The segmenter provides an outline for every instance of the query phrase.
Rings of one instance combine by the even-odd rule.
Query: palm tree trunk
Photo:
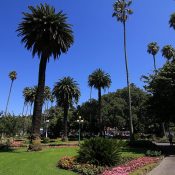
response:
[[[98,107],[99,121],[100,135],[101,136],[103,136],[103,122],[101,114],[101,88],[98,88]]]
[[[68,129],[67,124],[68,110],[69,109],[68,105],[65,105],[64,108],[64,130],[63,141],[67,141],[68,139]]]
[[[25,103],[24,101],[22,112],[22,117],[24,113]]]
[[[13,83],[14,81],[12,79],[11,83],[8,97],[5,111],[5,116],[6,116],[8,108],[10,97],[12,89]]]
[[[30,111],[30,117],[32,114],[32,110],[33,104],[31,102]]]
[[[156,64],[156,62],[155,55],[153,55],[154,64],[154,68],[155,72],[157,71]]]
[[[27,107],[26,111],[25,116],[27,116],[28,110],[28,104]]]
[[[133,125],[132,118],[131,103],[131,99],[130,84],[129,77],[128,62],[127,54],[126,45],[126,24],[124,20],[123,24],[124,32],[124,47],[125,61],[126,73],[127,79],[128,95],[129,111],[130,128],[130,140],[134,139],[133,138]]]
[[[92,118],[91,109],[90,111],[90,120],[89,118],[90,124],[90,136],[92,136]],[[92,94],[92,86],[90,89],[90,105],[91,107]]]
[[[36,94],[36,98],[35,98],[33,114],[32,123],[32,140],[39,140],[40,138],[40,134],[41,120],[42,110],[44,94],[45,80],[45,76],[47,61],[47,57],[45,56],[43,56],[40,61],[39,69],[38,86]]]

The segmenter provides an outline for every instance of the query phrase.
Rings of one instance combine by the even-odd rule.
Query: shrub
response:
[[[0,152],[9,152],[14,150],[9,146],[11,145],[5,144],[0,144]]]
[[[150,141],[148,140],[136,140],[138,141],[133,141],[129,142],[129,146],[135,148],[140,148],[150,150],[158,150],[159,152],[160,148],[159,147]]]
[[[47,137],[43,138],[42,144],[43,143],[50,143],[50,139],[48,137],[46,138]]]
[[[75,163],[75,157],[70,157],[67,156],[63,157],[60,159],[58,163],[58,167],[62,168],[63,169],[72,169],[72,168]]]
[[[146,154],[146,156],[155,157],[156,157],[161,155],[161,151],[155,151],[147,150]]]
[[[28,150],[29,151],[41,151],[42,150],[42,146],[41,145],[40,140],[33,140],[31,144],[29,145]]]
[[[97,138],[92,138],[88,140],[85,140],[83,144],[80,145],[80,148],[78,152],[79,153],[78,158],[77,160],[82,163],[86,163],[91,164],[103,166],[112,166],[118,163],[120,159],[121,156],[120,155],[121,146],[123,146],[123,142],[109,139],[102,138],[96,137]]]
[[[99,174],[103,172],[105,168],[100,166],[96,166],[91,164],[77,164],[73,166],[73,171],[74,171],[80,174],[85,175],[95,175]]]

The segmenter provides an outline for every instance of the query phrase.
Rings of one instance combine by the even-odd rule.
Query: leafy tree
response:
[[[175,50],[171,45],[167,45],[163,47],[162,50],[162,56],[163,56],[168,60],[166,61],[170,61],[175,58]]]
[[[47,4],[41,4],[34,7],[29,5],[29,9],[31,13],[26,13],[28,12],[23,13],[24,16],[22,21],[19,25],[17,30],[18,36],[22,37],[22,41],[27,49],[32,51],[33,58],[37,54],[40,59],[39,69],[38,86],[34,106],[33,118],[32,125],[32,139],[39,139],[40,135],[41,118],[43,101],[44,96],[45,78],[46,66],[49,59],[52,55],[56,60],[62,53],[66,53],[70,47],[73,43],[73,33],[71,29],[71,25],[67,23],[67,17],[62,11],[56,12],[54,7],[52,7]]]
[[[157,70],[156,67],[156,58],[155,57],[159,50],[159,46],[158,46],[157,42],[152,42],[148,44],[147,52],[153,56],[154,66],[154,70],[156,71]]]
[[[130,0],[129,1],[125,0],[118,0],[113,4],[114,10],[113,17],[116,17],[117,19],[117,21],[121,22],[123,25],[124,41],[124,50],[125,60],[126,74],[127,80],[128,94],[129,110],[130,126],[130,136],[131,140],[133,136],[133,126],[132,117],[131,104],[131,100],[130,83],[129,77],[128,62],[126,46],[126,23],[128,19],[128,16],[132,14],[133,12],[130,8],[131,3],[132,5],[132,1]]]
[[[107,88],[109,88],[111,84],[111,79],[109,74],[104,72],[103,70],[99,69],[95,70],[91,75],[89,75],[88,79],[88,83],[89,87],[93,87],[98,90],[98,115],[99,119],[100,131],[101,137],[103,134],[104,128],[103,119],[101,113],[101,106],[102,108],[101,101],[101,90]]]
[[[175,78],[174,80],[175,74],[175,64],[173,60],[172,62],[168,62],[158,71],[157,75],[153,75],[145,76],[145,81],[146,85],[145,87],[147,91],[151,94],[151,97],[149,101],[150,105],[150,109],[154,117],[155,116],[159,121],[163,122],[168,123],[172,121],[173,122],[175,121],[174,118],[175,107],[174,103],[175,93]]]
[[[9,73],[9,78],[11,79],[11,83],[8,97],[5,111],[5,116],[6,116],[8,108],[8,106],[10,98],[11,93],[14,80],[16,80],[17,76],[17,75],[16,71],[13,71]]]
[[[65,78],[61,79],[57,82],[56,83],[53,90],[53,95],[55,96],[57,103],[57,105],[63,108],[64,112],[64,131],[63,140],[67,140],[68,138],[68,132],[67,123],[68,111],[69,109],[74,103],[77,104],[80,96],[80,91],[77,83],[73,78],[69,77],[63,77]]]

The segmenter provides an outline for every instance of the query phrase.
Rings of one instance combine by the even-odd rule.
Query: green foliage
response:
[[[73,171],[74,171],[80,174],[85,175],[95,175],[99,174],[103,172],[105,168],[101,166],[98,166],[90,164],[75,164],[73,167]]]
[[[159,50],[159,46],[158,46],[157,42],[153,42],[149,43],[147,47],[148,47],[147,51],[149,54],[156,55],[157,54]]]
[[[145,75],[144,80],[146,84],[145,88],[151,95],[148,102],[149,106],[148,110],[149,110],[151,115],[155,117],[159,122],[171,122],[175,121],[173,115],[174,117],[175,109],[175,105],[174,101],[175,95],[175,78],[174,80],[175,74],[175,62],[172,60],[171,62],[167,62],[161,69],[159,69],[157,73],[152,75],[146,76]]]
[[[40,140],[33,140],[31,144],[29,144],[28,151],[41,151],[42,149],[41,143]]]
[[[42,141],[42,143],[50,143],[50,138],[46,137],[48,138],[44,137]]]
[[[104,72],[102,69],[97,69],[90,75],[89,75],[88,79],[88,83],[89,87],[94,87],[96,89],[103,88],[101,89],[109,88],[111,84],[111,78],[109,74]]]
[[[114,4],[113,6],[114,8],[114,12],[112,16],[117,18],[118,21],[122,22],[122,23],[127,21],[129,14],[130,16],[133,12],[130,8],[131,3],[132,5],[132,0],[126,1],[117,0]]]
[[[161,155],[161,151],[157,151],[147,150],[146,152],[146,156],[156,157]]]
[[[78,103],[78,102],[80,95],[80,91],[78,85],[78,83],[72,78],[68,76],[69,77],[65,77],[57,82],[54,87],[53,92],[53,94],[56,98],[58,106],[65,107],[63,106],[67,106],[69,107],[73,105],[74,103]]]
[[[85,140],[80,146],[80,148],[78,152],[78,159],[77,159],[79,162],[92,164],[96,165],[107,166],[111,166],[115,165],[119,162],[120,158],[120,153],[121,147],[123,144],[123,142],[110,139],[106,139],[98,137],[94,138],[92,138],[88,140]]]
[[[146,149],[149,150],[147,149],[152,150],[160,150],[159,147],[150,141],[148,140],[137,140],[135,141],[130,141],[128,145],[132,148],[139,148]]]

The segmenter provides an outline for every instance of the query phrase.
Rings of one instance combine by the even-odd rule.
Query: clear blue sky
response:
[[[112,85],[109,91],[111,92],[123,87],[126,86],[126,79],[124,63],[123,46],[123,40],[122,25],[112,18],[113,6],[114,0],[33,0],[22,1],[6,0],[1,0],[0,13],[0,19],[1,23],[0,32],[0,57],[1,61],[0,76],[0,80],[1,84],[0,89],[0,110],[4,110],[8,94],[10,83],[8,76],[8,73],[12,70],[16,70],[18,74],[18,78],[14,83],[9,108],[9,112],[13,112],[17,114],[21,113],[23,104],[22,91],[24,87],[36,85],[38,77],[38,70],[39,58],[32,58],[31,52],[26,50],[22,44],[15,31],[22,18],[22,12],[28,11],[27,6],[46,2],[56,8],[56,10],[63,10],[69,17],[69,23],[73,24],[73,28],[75,39],[75,43],[74,44],[66,55],[62,55],[59,60],[55,61],[51,60],[47,66],[46,85],[52,87],[57,80],[68,75],[74,78],[80,84],[81,94],[80,104],[89,98],[89,89],[87,83],[87,78],[89,74],[97,68],[102,68],[111,75],[112,81]],[[127,26],[128,52],[130,77],[130,78],[133,83],[142,88],[143,84],[140,80],[141,75],[151,73],[153,69],[153,61],[151,55],[147,55],[147,44],[152,41],[157,41],[161,47],[166,44],[170,44],[174,45],[175,37],[175,31],[169,28],[169,24],[168,23],[170,15],[175,11],[175,1],[171,0],[162,1],[158,0],[133,0],[132,8],[134,13],[129,19]],[[160,67],[165,61],[159,52],[157,59],[157,66]],[[93,89],[93,97],[97,98],[97,91]]]

